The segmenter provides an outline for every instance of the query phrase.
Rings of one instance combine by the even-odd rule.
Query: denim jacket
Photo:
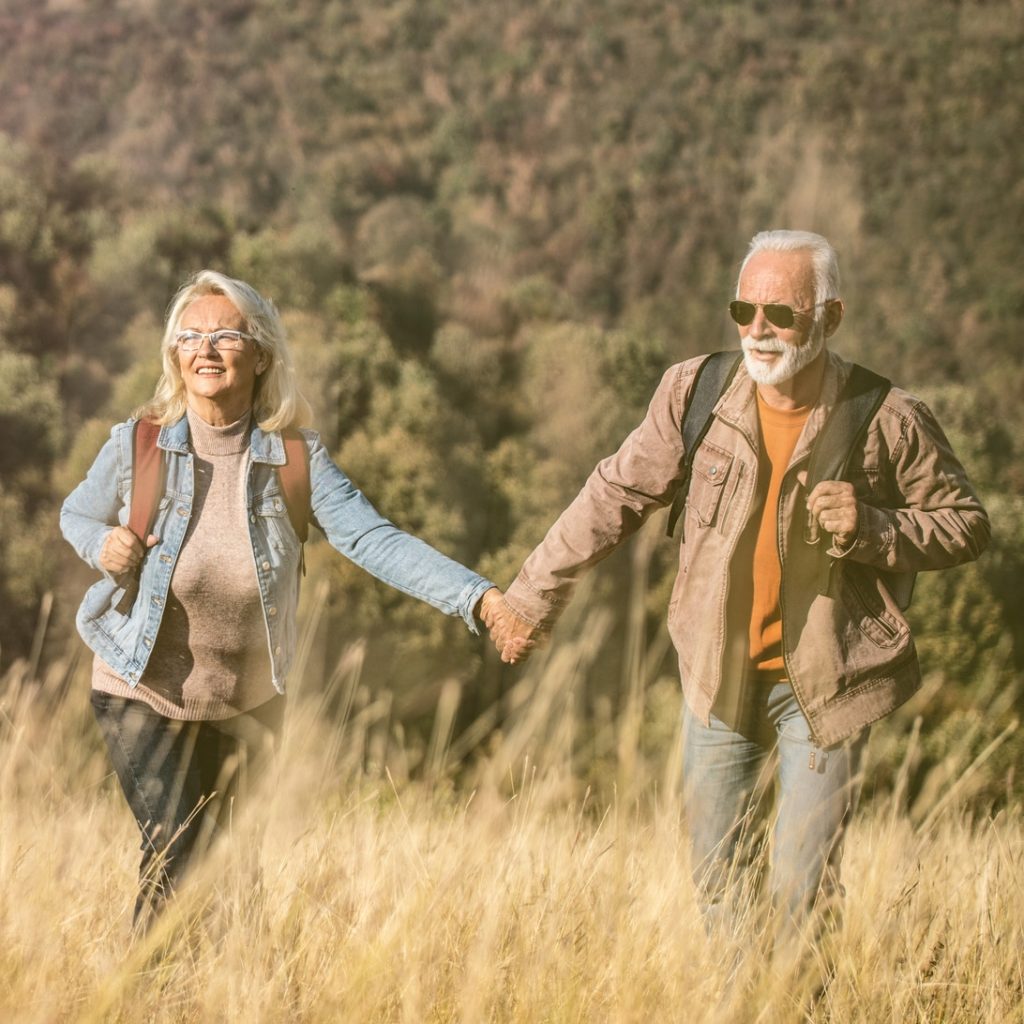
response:
[[[145,553],[136,590],[134,577],[115,577],[101,568],[98,556],[112,527],[129,522],[133,452],[132,421],[115,425],[86,477],[64,501],[60,518],[62,533],[82,559],[105,576],[88,590],[77,614],[77,626],[86,644],[133,687],[140,682],[156,640],[174,569],[192,514],[194,479],[187,417],[161,428],[157,444],[165,453],[165,486],[151,531],[160,541]],[[385,520],[331,459],[316,431],[302,431],[309,450],[312,518],[335,549],[386,583],[449,614],[462,616],[472,633],[478,632],[472,610],[492,583]],[[301,545],[291,525],[275,467],[285,463],[284,445],[280,433],[267,433],[252,425],[246,495],[253,560],[266,626],[274,686],[280,693],[297,647],[296,616]]]

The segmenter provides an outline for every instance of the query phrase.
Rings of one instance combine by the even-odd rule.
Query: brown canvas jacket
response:
[[[853,482],[860,505],[858,536],[845,551],[828,546],[827,534],[815,545],[808,542],[806,494],[800,480],[813,444],[850,371],[850,364],[829,352],[819,403],[811,412],[783,480],[779,506],[783,650],[787,674],[818,744],[832,746],[895,709],[920,686],[920,671],[914,642],[903,612],[916,572],[953,566],[979,557],[991,533],[987,515],[935,418],[922,402],[895,386],[869,426],[863,447],[852,454],[847,478]],[[754,384],[742,365],[716,407],[714,420],[697,455],[681,524],[684,537],[668,612],[669,630],[678,653],[684,699],[705,725],[725,680],[741,678],[746,670],[749,608],[728,600],[737,578],[734,555],[747,522],[757,513],[760,438]],[[529,558],[505,596],[511,607],[528,622],[546,627],[554,623],[584,572],[628,538],[652,514],[670,503],[679,484],[683,450],[679,424],[703,356],[672,366],[662,378],[643,420],[614,454],[602,461]]]

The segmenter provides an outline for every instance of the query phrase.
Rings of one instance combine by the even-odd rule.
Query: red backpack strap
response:
[[[134,424],[132,489],[128,527],[144,545],[153,525],[162,488],[162,474],[163,464],[162,453],[156,445],[161,426],[148,420],[139,420]]]
[[[300,431],[294,428],[288,428],[282,432],[285,450],[286,463],[278,467],[279,479],[291,524],[300,542],[304,544],[308,536],[308,526],[311,513],[311,492],[308,448]]]

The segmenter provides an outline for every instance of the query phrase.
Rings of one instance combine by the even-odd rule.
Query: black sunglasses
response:
[[[790,305],[774,303],[765,304],[755,303],[739,300],[735,300],[729,303],[730,316],[738,325],[747,326],[753,322],[758,306],[762,309],[766,319],[775,326],[786,330],[794,325],[796,315],[810,312],[820,306],[826,305],[829,300],[814,305],[805,309],[795,310]]]

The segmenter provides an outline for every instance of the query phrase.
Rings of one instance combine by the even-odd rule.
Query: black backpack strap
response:
[[[810,455],[806,485],[808,493],[822,480],[838,480],[844,478],[852,452],[863,443],[868,427],[891,389],[891,381],[857,364],[853,364],[850,375],[822,429]]]
[[[857,364],[853,364],[850,375],[822,429],[814,445],[809,460],[806,487],[808,495],[820,481],[845,479],[851,454],[863,444],[868,428],[891,389],[891,381]],[[831,590],[833,559],[823,556],[819,592],[827,595]]]
[[[689,488],[694,458],[712,422],[714,409],[719,399],[731,382],[742,358],[741,354],[734,351],[724,351],[710,354],[697,370],[681,424],[684,455],[682,467],[683,472],[679,487],[674,496],[668,519],[667,535],[671,536],[684,507]]]

